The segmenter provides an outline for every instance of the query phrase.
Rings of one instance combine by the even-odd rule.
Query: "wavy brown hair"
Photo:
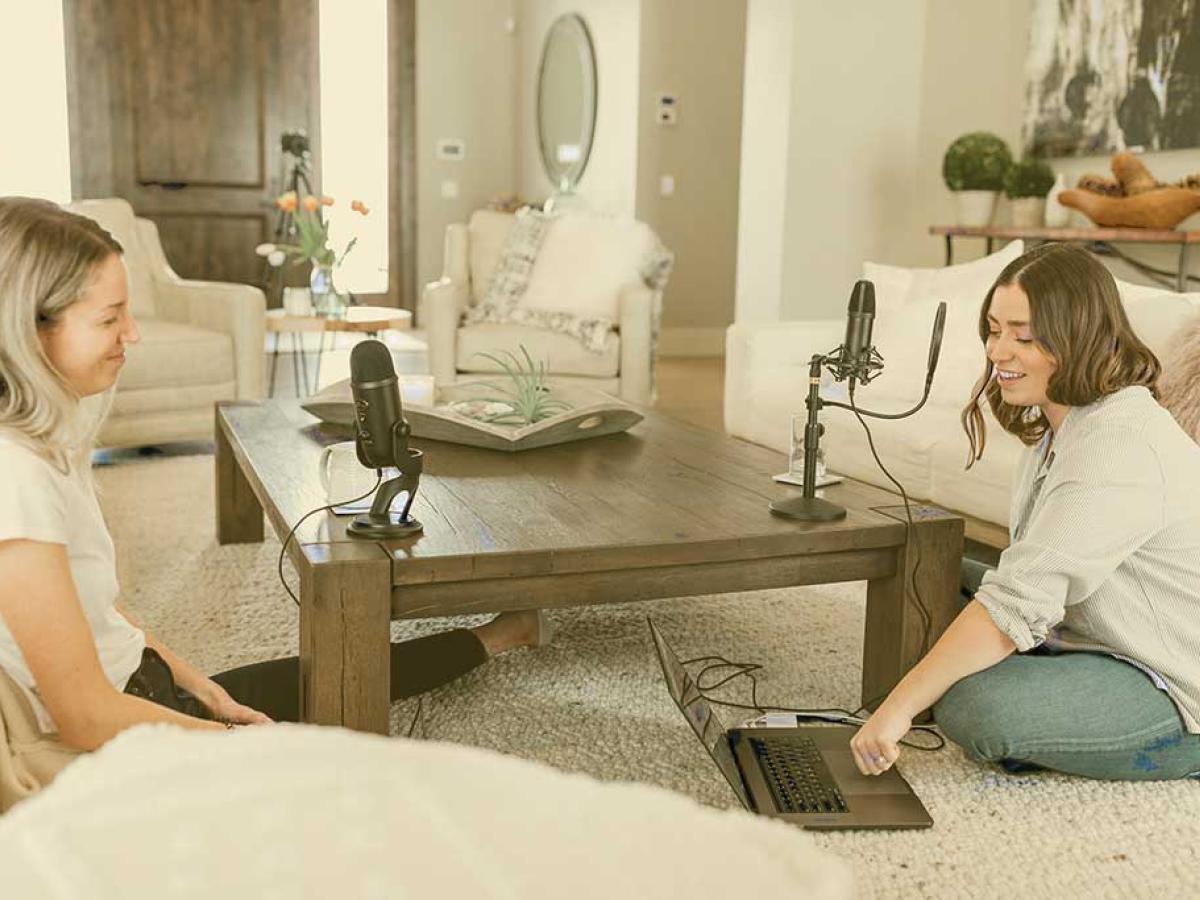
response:
[[[986,346],[990,328],[988,316],[996,287],[1017,285],[1026,293],[1030,309],[1030,330],[1036,346],[1057,364],[1047,384],[1047,398],[1064,406],[1086,406],[1127,386],[1140,385],[1149,388],[1156,398],[1161,365],[1154,353],[1137,337],[1128,320],[1113,277],[1103,265],[1084,249],[1070,244],[1044,244],[1011,261],[1000,274],[982,302],[978,325],[981,342]],[[1004,402],[989,359],[960,418],[970,445],[967,468],[982,457],[987,439],[981,400],[985,397],[1001,427],[1028,445],[1035,445],[1050,427],[1046,416],[1039,408],[1008,405]]]

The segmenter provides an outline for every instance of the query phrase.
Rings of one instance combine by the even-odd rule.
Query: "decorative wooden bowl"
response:
[[[1059,202],[1082,212],[1097,225],[1109,227],[1132,227],[1162,229],[1172,229],[1190,215],[1200,210],[1200,191],[1186,188],[1168,187],[1146,191],[1132,197],[1109,197],[1078,189],[1063,191],[1058,196]]]
[[[610,395],[592,389],[569,386],[553,386],[553,396],[571,405],[571,409],[530,425],[514,425],[490,423],[466,416],[446,407],[450,404],[473,401],[495,396],[498,392],[488,382],[478,381],[437,387],[434,407],[405,406],[404,414],[410,425],[412,436],[510,452],[558,444],[625,431],[642,420],[644,415]],[[331,385],[301,404],[302,408],[331,426],[353,433],[354,413],[349,379]]]

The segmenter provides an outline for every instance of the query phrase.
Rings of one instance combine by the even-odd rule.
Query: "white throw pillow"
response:
[[[619,294],[623,288],[643,284],[643,270],[654,253],[657,241],[655,234],[648,226],[635,220],[580,214],[564,214],[550,223],[531,271],[525,293],[518,303],[518,308],[569,312],[578,317],[617,320],[619,316]]]
[[[1137,300],[1160,296],[1168,292],[1164,287],[1160,286],[1138,284],[1124,281],[1114,277],[1118,291],[1123,301]]]
[[[889,309],[935,296],[948,302],[959,300],[973,302],[978,306],[1002,270],[1025,251],[1023,242],[1016,239],[997,252],[971,262],[939,268],[907,268],[868,262],[863,265],[863,278],[875,282],[877,314],[882,316]]]
[[[1141,294],[1126,298],[1123,292],[1124,307],[1134,332],[1162,361],[1168,350],[1172,339],[1182,327],[1193,319],[1200,310],[1200,295],[1172,292],[1161,292],[1154,294]]]
[[[876,293],[876,317],[872,341],[886,362],[882,375],[864,390],[864,405],[872,402],[888,413],[918,401],[923,390],[931,332],[939,300],[947,302],[947,316],[938,366],[929,402],[960,407],[968,401],[971,388],[983,369],[984,357],[978,333],[978,316],[983,300],[1002,270],[1025,251],[1021,241],[1013,241],[998,252],[968,263],[941,268],[906,268],[866,262],[863,268],[863,277],[873,282]]]

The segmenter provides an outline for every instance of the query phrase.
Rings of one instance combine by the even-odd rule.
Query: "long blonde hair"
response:
[[[1066,406],[1086,406],[1127,386],[1144,385],[1157,397],[1157,382],[1162,369],[1158,359],[1135,333],[1125,312],[1112,274],[1086,250],[1069,244],[1045,244],[1023,254],[1005,267],[984,299],[978,322],[978,334],[985,349],[991,327],[987,318],[996,287],[1018,285],[1026,294],[1030,309],[1030,331],[1038,347],[1055,361],[1056,368],[1047,385],[1047,399]],[[982,457],[987,439],[981,403],[985,398],[1001,427],[1028,445],[1035,445],[1049,429],[1049,421],[1039,408],[1014,406],[1005,403],[993,373],[993,366],[989,359],[960,418],[970,445],[967,468]]]
[[[92,284],[101,263],[124,250],[114,238],[93,220],[68,212],[48,201],[19,197],[0,197],[0,430],[47,458],[65,472],[85,464],[95,435],[82,427],[78,395],[51,363],[43,348],[40,333],[55,326],[64,314]]]

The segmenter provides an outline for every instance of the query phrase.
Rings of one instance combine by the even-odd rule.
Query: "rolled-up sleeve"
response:
[[[1063,449],[1048,473],[1022,536],[1003,552],[998,567],[985,575],[975,596],[999,629],[1010,637],[1022,653],[1042,643],[1052,628],[1062,621],[1066,606],[1085,600],[1139,547],[1164,525],[1165,481],[1155,450],[1133,428],[1103,428],[1073,441],[1071,450]]]

